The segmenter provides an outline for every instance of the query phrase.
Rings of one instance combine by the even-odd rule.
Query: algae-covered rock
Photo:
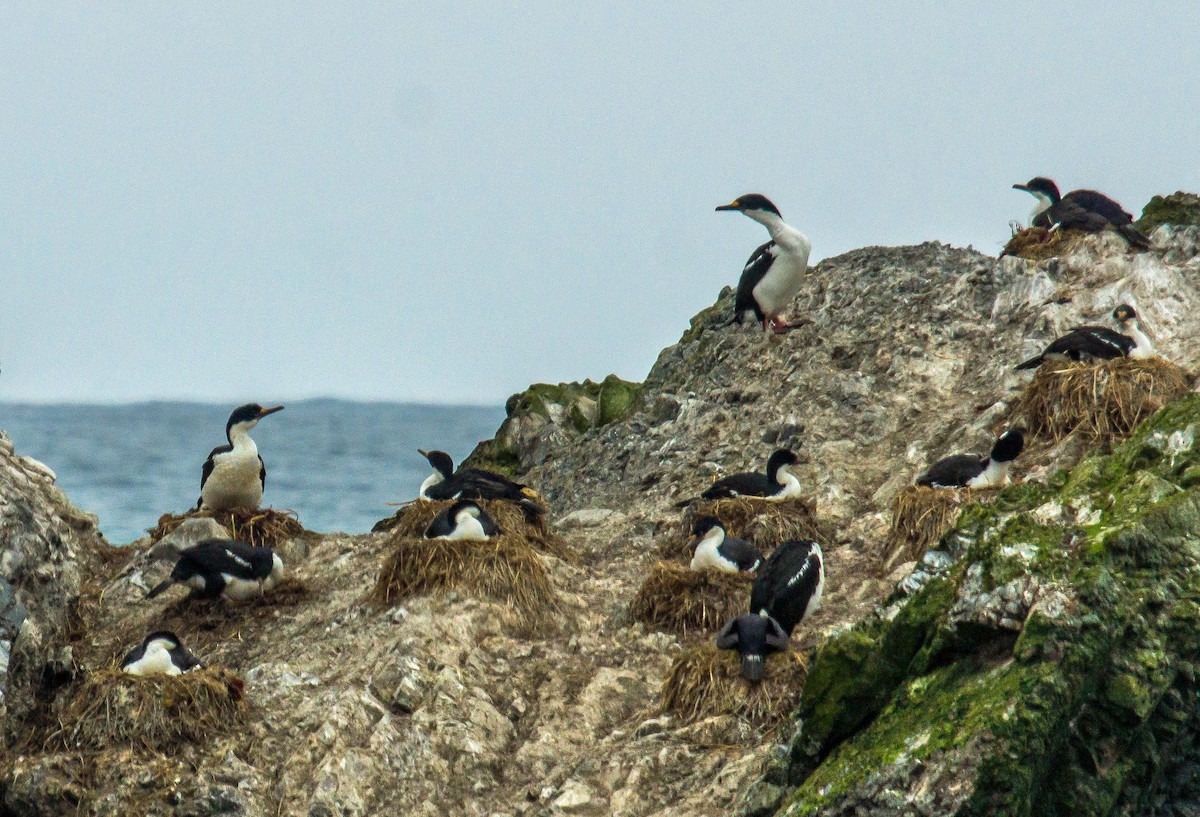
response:
[[[1178,226],[1200,226],[1200,195],[1180,191],[1166,196],[1155,196],[1144,206],[1142,215],[1135,223],[1140,230],[1148,234],[1160,225],[1167,224]]]
[[[534,384],[524,391],[511,396],[506,403],[506,418],[493,439],[480,444],[467,460],[470,465],[488,467],[511,475],[523,472],[546,461],[552,451],[586,433],[626,418],[641,406],[643,386],[611,374],[599,383],[587,379],[581,383]]]
[[[1184,480],[1200,462],[1200,395],[1191,394],[1161,410],[1111,455],[1091,457],[1045,486],[1019,485],[1006,490],[992,505],[969,507],[941,544],[957,558],[943,577],[934,577],[905,599],[901,589],[891,605],[820,647],[810,668],[784,778],[794,787],[778,813],[792,815],[1161,814],[1165,805],[1200,801],[1200,681],[1196,675],[1200,646],[1200,488]]]

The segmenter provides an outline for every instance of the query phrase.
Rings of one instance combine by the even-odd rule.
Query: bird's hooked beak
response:
[[[1029,193],[1029,187],[1025,184],[1018,183],[1011,185],[1013,189],[1021,190]]]
[[[427,451],[423,449],[419,448],[417,450],[419,454],[423,456],[424,457],[428,458],[429,455]]]
[[[284,406],[280,405],[272,408],[265,408],[261,409],[259,415],[260,419],[270,414],[275,413],[284,409]]]
[[[736,211],[741,209],[740,200],[736,199],[728,204],[719,206],[714,209],[717,211]]]

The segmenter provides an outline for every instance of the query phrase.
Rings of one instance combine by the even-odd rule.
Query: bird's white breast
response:
[[[138,676],[143,676],[163,674],[168,675],[181,675],[181,670],[174,665],[167,650],[157,643],[152,642],[146,649],[141,658],[127,665],[122,669],[125,673]]]
[[[456,520],[456,525],[453,531],[446,536],[441,538],[458,540],[479,541],[486,541],[488,537],[479,519],[466,513],[461,513]]]
[[[1009,469],[1012,462],[999,462],[990,459],[987,467],[979,474],[967,482],[967,488],[982,488],[1007,484],[1009,477]]]
[[[201,492],[202,506],[211,509],[222,509],[236,507],[258,508],[262,500],[261,464],[256,447],[251,441],[247,446],[213,456],[213,471],[205,482]]]
[[[725,572],[740,572],[737,564],[721,556],[719,549],[725,538],[723,533],[718,528],[714,528],[705,535],[697,546],[689,567],[694,571],[709,568]]]

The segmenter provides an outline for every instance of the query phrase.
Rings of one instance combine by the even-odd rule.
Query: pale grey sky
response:
[[[38,1],[0,8],[0,401],[119,401],[152,398],[274,402],[306,396],[496,402],[532,381],[644,376],[656,356],[739,270],[766,231],[746,218],[712,209],[741,193],[763,191],[812,242],[814,260],[861,246],[938,239],[994,253],[1033,201],[1009,186],[1037,174],[1106,191],[1136,214],[1152,194],[1200,188],[1200,83],[1196,68],[1200,4],[996,3],[343,3],[174,3],[50,4]]]

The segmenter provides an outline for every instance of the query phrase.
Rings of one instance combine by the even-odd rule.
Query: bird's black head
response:
[[[1025,184],[1014,184],[1012,188],[1026,191],[1032,194],[1041,194],[1046,196],[1052,201],[1056,202],[1060,200],[1060,196],[1058,188],[1054,181],[1044,177],[1035,177]]]
[[[716,637],[716,645],[718,649],[735,649],[741,656],[741,673],[746,680],[757,682],[762,680],[765,674],[765,659],[767,655],[788,649],[788,636],[779,623],[767,615],[746,614],[729,621]]]
[[[720,528],[724,531],[724,526],[718,518],[710,515],[700,517],[695,522],[692,529],[693,536],[698,537],[703,537],[711,530],[715,528]]]
[[[791,465],[797,463],[797,457],[791,450],[785,449],[778,449],[772,453],[767,462],[767,474],[770,479],[774,480],[777,472],[780,467],[787,465]]]
[[[240,425],[247,430],[253,427],[261,418],[284,409],[283,405],[270,408],[264,408],[256,403],[250,403],[237,407],[231,414],[227,422],[227,436],[234,426]]]
[[[450,479],[453,474],[454,467],[452,458],[445,452],[436,450],[428,452],[418,448],[418,452],[424,456],[433,468],[441,474],[446,480]]]
[[[761,194],[751,193],[739,197],[729,204],[716,207],[716,211],[736,211],[745,212],[759,210],[769,212],[781,218],[781,214],[778,209],[771,201]]]
[[[168,650],[175,649],[182,645],[176,635],[170,631],[155,631],[146,636],[143,642],[143,647],[149,646],[153,641],[161,641]]]
[[[999,436],[993,446],[990,457],[994,462],[1010,462],[1016,459],[1023,451],[1024,443],[1024,436],[1021,429],[1009,429]]]
[[[1122,324],[1130,320],[1137,319],[1138,316],[1133,307],[1126,303],[1122,303],[1116,307],[1112,313],[1113,318]]]
[[[456,520],[458,516],[461,512],[466,511],[476,518],[480,518],[481,510],[477,503],[472,500],[459,500],[452,505],[448,511],[448,515],[451,520]]]

